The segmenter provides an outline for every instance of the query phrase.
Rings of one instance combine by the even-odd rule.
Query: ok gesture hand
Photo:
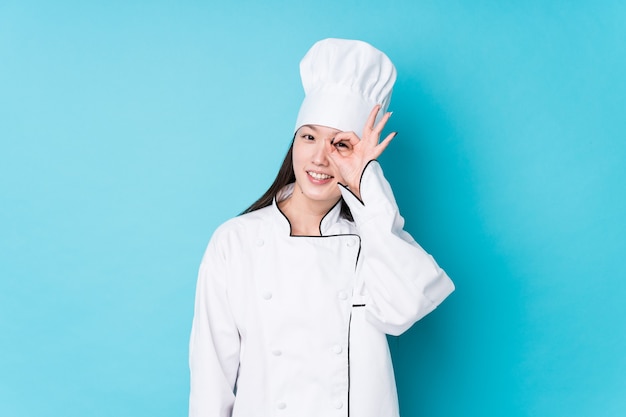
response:
[[[333,145],[329,156],[332,162],[337,168],[348,188],[361,200],[359,185],[362,173],[367,163],[379,157],[386,148],[392,139],[396,136],[397,132],[393,132],[380,141],[380,135],[391,114],[390,112],[384,114],[380,121],[375,125],[376,116],[380,110],[381,105],[376,105],[372,110],[366,122],[361,139],[353,132],[341,132],[337,134],[331,143]]]

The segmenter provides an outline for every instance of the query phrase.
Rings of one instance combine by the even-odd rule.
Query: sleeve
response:
[[[370,161],[363,172],[360,185],[361,201],[346,186],[340,186],[343,198],[349,206],[361,238],[361,251],[357,265],[357,279],[353,302],[365,304],[367,320],[379,330],[392,335],[399,335],[408,329],[417,321],[435,309],[454,289],[454,285],[448,276],[437,264],[434,259],[417,244],[410,234],[403,230],[404,220],[400,214],[390,186],[383,174],[382,169],[377,161]]]
[[[219,239],[216,233],[210,242],[200,266],[196,290],[195,307],[189,347],[190,387],[189,417],[231,417],[235,398],[235,386],[239,364],[240,337],[228,302],[226,278],[228,273],[225,256],[219,245]]]

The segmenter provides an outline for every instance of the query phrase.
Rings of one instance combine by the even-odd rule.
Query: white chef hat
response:
[[[319,41],[312,46],[300,63],[300,72],[305,94],[305,98],[300,108],[296,123],[295,130],[306,124],[314,124],[338,129],[342,131],[353,131],[360,135],[370,112],[376,104],[382,104],[377,121],[386,111],[390,101],[393,85],[396,79],[396,70],[389,58],[382,52],[364,41],[329,38]]]

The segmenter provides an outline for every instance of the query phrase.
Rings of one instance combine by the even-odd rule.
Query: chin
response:
[[[340,198],[340,196],[327,196],[323,197],[321,196],[317,198],[312,198],[313,201],[320,202],[320,203],[325,202],[332,206],[338,202]]]

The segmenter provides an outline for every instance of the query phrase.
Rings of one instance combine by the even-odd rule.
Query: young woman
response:
[[[189,416],[194,417],[243,417],[260,416],[319,417],[326,416],[381,417],[398,416],[397,396],[386,334],[399,335],[432,310],[455,289],[447,275],[405,230],[391,189],[376,159],[395,136],[395,132],[379,140],[391,113],[386,112],[396,75],[394,66],[383,53],[363,42],[328,38],[315,44],[301,62],[301,73],[306,95],[298,116],[294,139],[275,181],[266,194],[242,215],[230,220],[215,230],[200,266],[190,346],[191,391]]]

